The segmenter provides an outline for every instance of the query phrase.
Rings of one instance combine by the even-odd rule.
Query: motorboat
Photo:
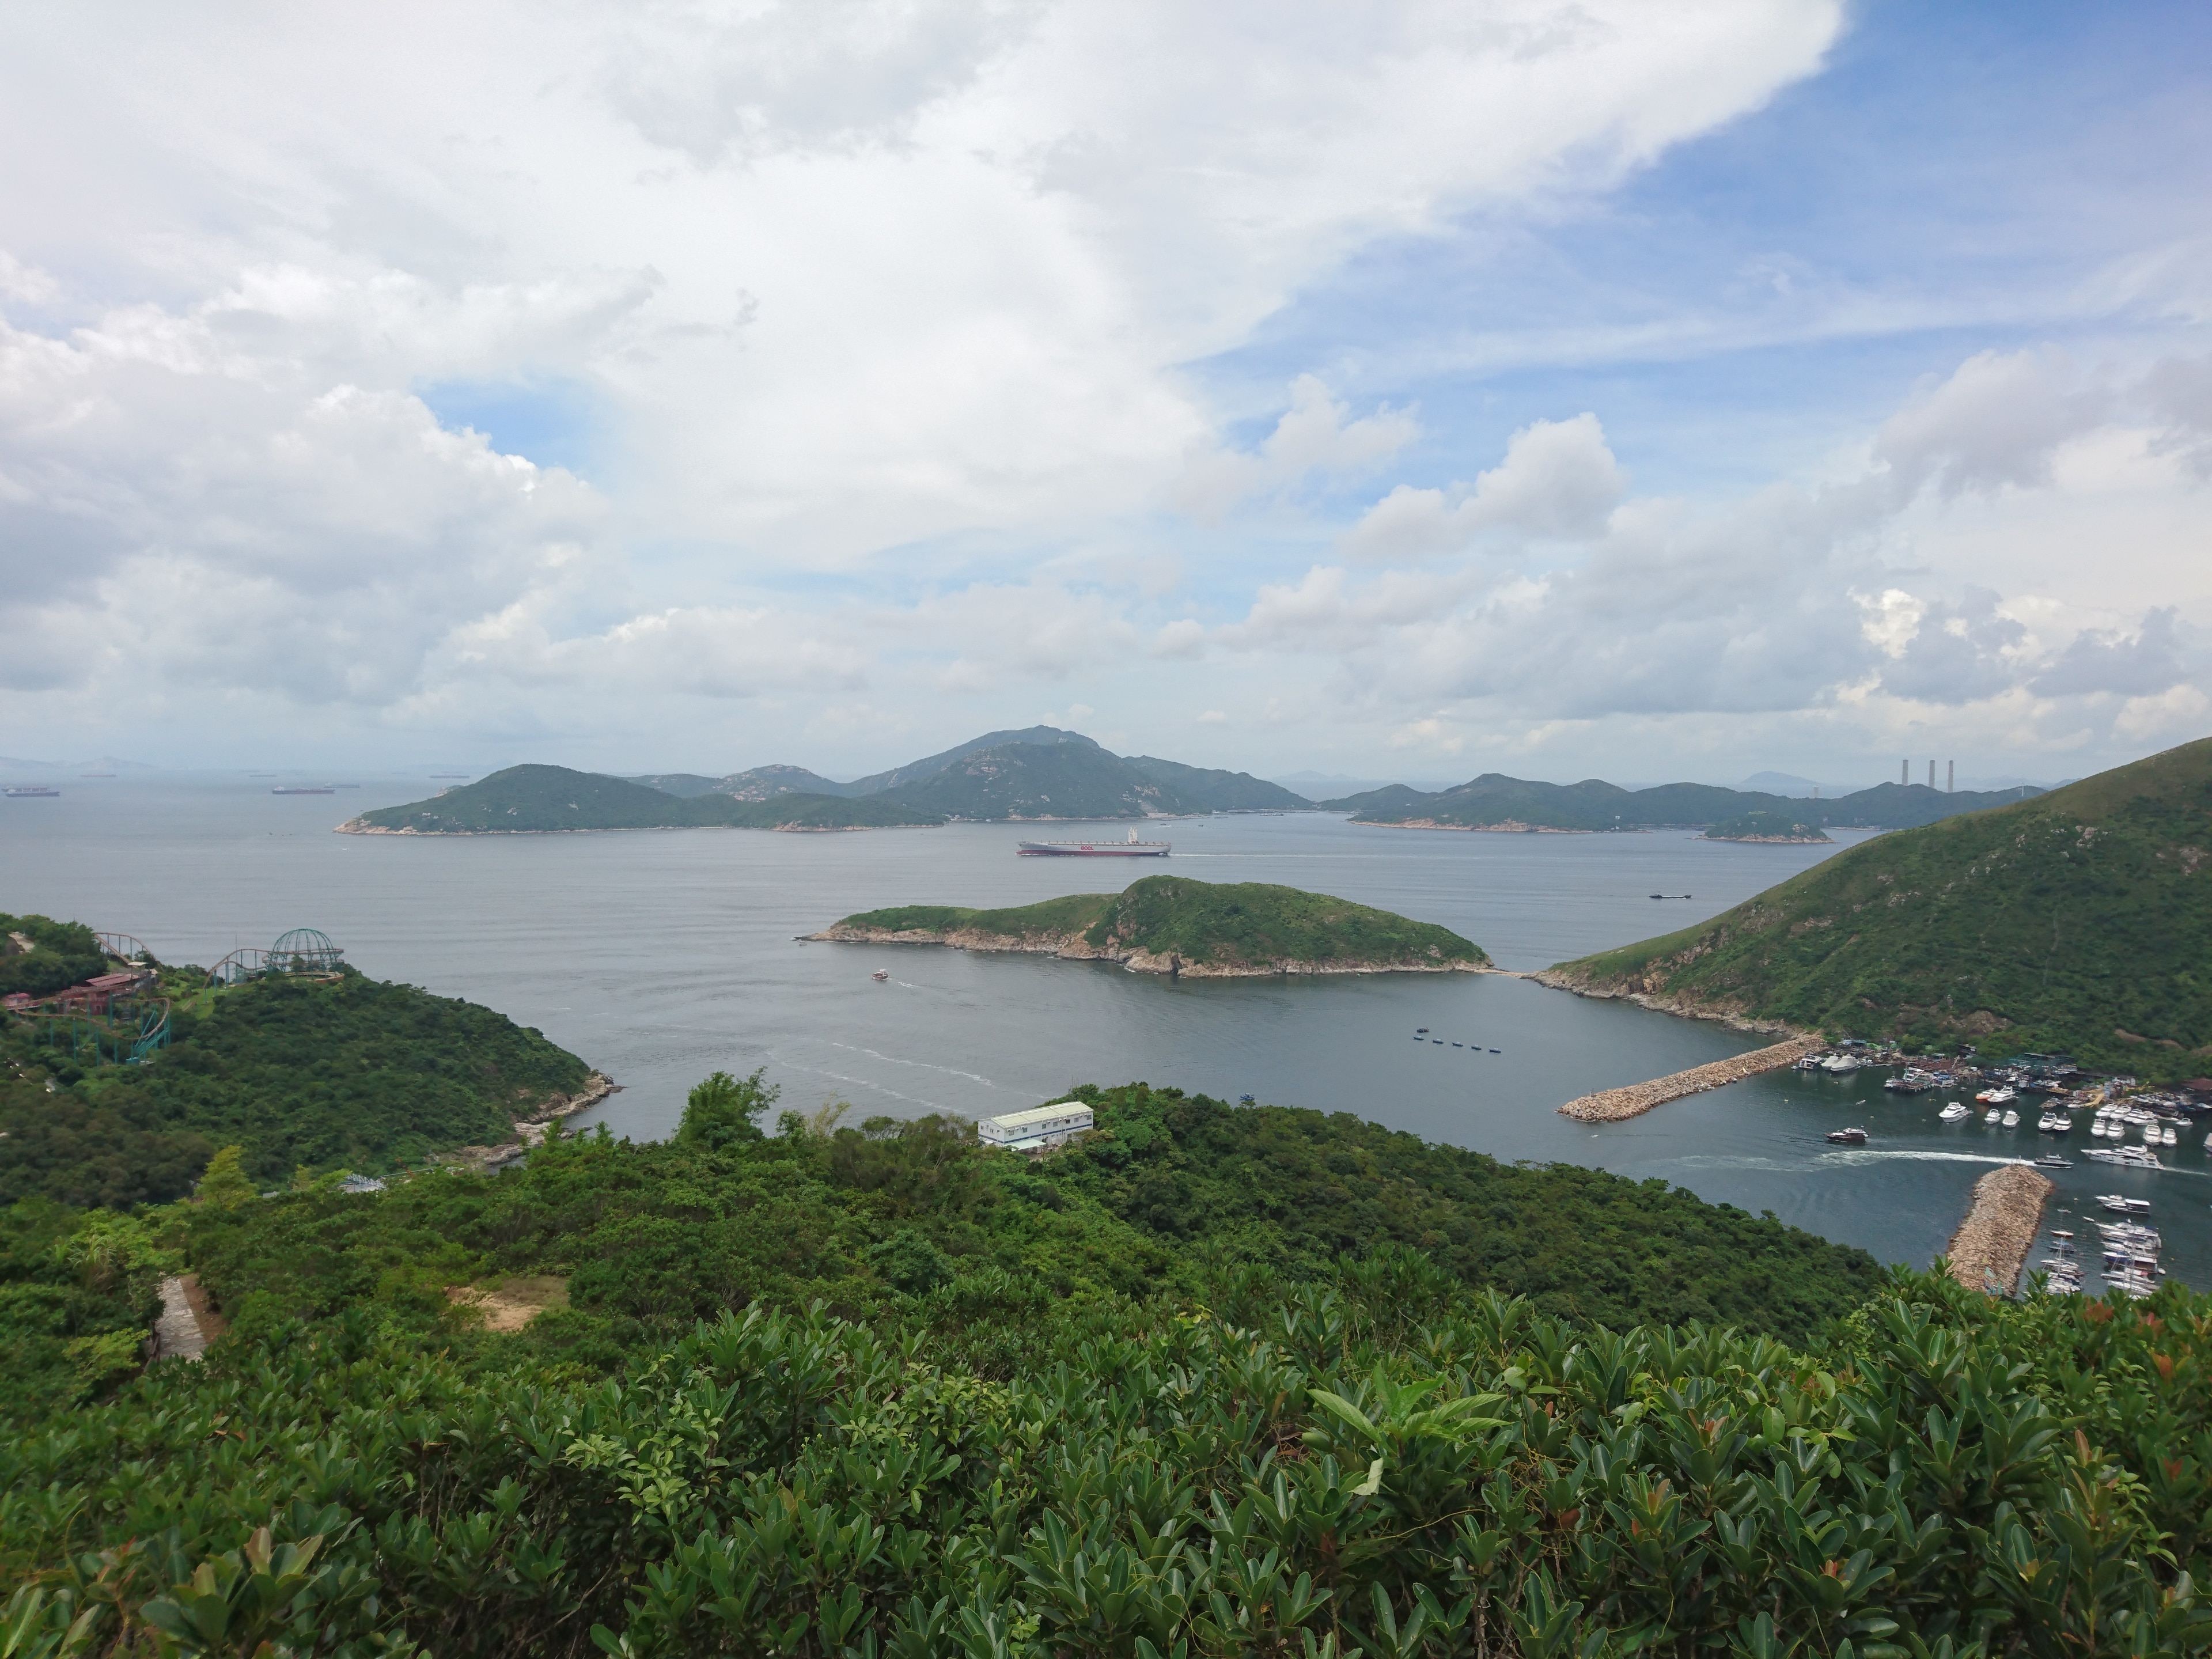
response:
[[[2098,1195],[2096,1202],[2106,1212],[2129,1215],[2148,1214],[2152,1207],[2149,1200],[2120,1194]]]
[[[1837,1054],[1830,1056],[1822,1062],[1822,1070],[1832,1074],[1845,1074],[1853,1073],[1861,1069],[1862,1062],[1855,1056],[1846,1054]]]
[[[1997,1109],[1992,1108],[1985,1112],[1984,1121],[1988,1124],[1993,1126],[1999,1124],[2003,1114]]]
[[[1962,1120],[1970,1115],[1968,1107],[1956,1101],[1946,1104],[1938,1114],[1939,1121],[1955,1121]]]
[[[2002,1121],[2004,1127],[2015,1127],[2019,1121],[2019,1114],[2016,1109],[2008,1109],[2002,1114]]]
[[[2163,1127],[2161,1137],[2162,1144],[2167,1146],[2178,1146],[2179,1139],[2178,1131],[2174,1126],[2169,1124]]]
[[[872,980],[878,982],[887,981],[890,976],[888,969],[879,969],[874,971],[871,975]]]
[[[1825,1138],[1828,1142],[1844,1145],[1865,1145],[1869,1139],[1868,1132],[1863,1127],[1844,1127],[1829,1132]]]
[[[2016,1098],[2015,1091],[2008,1086],[2000,1086],[1979,1092],[1976,1097],[1977,1101],[1984,1104],[2001,1106]]]
[[[2051,1169],[2069,1169],[2075,1166],[2070,1161],[2056,1155],[2042,1155],[2033,1161],[2038,1167]]]
[[[1795,1063],[1794,1068],[1802,1072],[1817,1072],[1822,1068],[1822,1057],[1808,1054],[1799,1058]]]

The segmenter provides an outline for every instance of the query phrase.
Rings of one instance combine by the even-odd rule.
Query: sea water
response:
[[[1000,908],[1071,892],[1112,890],[1148,873],[1285,884],[1384,908],[1462,933],[1508,969],[1532,969],[1701,921],[1864,836],[1844,831],[1830,848],[1713,842],[1692,831],[1604,835],[1468,834],[1385,830],[1321,813],[1175,820],[1146,831],[1175,844],[1167,860],[1018,859],[1018,838],[1077,832],[1003,825],[804,835],[722,830],[460,837],[335,836],[340,818],[434,792],[422,778],[374,781],[331,796],[270,796],[266,781],[173,776],[66,781],[60,799],[0,801],[0,910],[42,912],[137,936],[165,961],[205,963],[298,926],[320,927],[366,972],[489,1005],[579,1054],[623,1086],[580,1122],[641,1139],[672,1133],[689,1086],[711,1070],[764,1071],[790,1108],[849,1102],[853,1116],[996,1113],[1044,1103],[1075,1084],[1132,1081],[1341,1112],[1510,1159],[1565,1160],[1668,1182],[1918,1266],[1940,1251],[1988,1168],[2050,1150],[2031,1105],[2014,1130],[1936,1121],[1946,1093],[1887,1097],[1873,1072],[1846,1079],[1781,1072],[1675,1102],[1627,1122],[1589,1126],[1557,1115],[1566,1099],[1724,1057],[1768,1040],[1494,975],[1170,981],[1104,965],[907,946],[810,944],[799,939],[854,911],[912,902]],[[2212,1285],[2212,1186],[2199,1132],[2163,1152],[2167,1173],[2118,1170],[2087,1162],[2083,1117],[2047,1224],[2075,1225],[2096,1192],[2150,1197],[2171,1273]],[[1869,1130],[1868,1147],[1832,1147],[1825,1132],[1848,1123]]]

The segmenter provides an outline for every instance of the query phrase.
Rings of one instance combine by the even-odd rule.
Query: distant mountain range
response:
[[[1133,818],[1243,811],[1310,810],[1311,802],[1248,774],[1193,767],[1152,757],[1118,757],[1081,734],[1039,726],[994,733],[893,769],[842,784],[793,765],[768,765],[718,779],[683,772],[623,778],[537,764],[511,768],[430,799],[370,812],[343,827],[355,833],[526,833],[582,830],[719,826],[796,830],[860,829],[975,821]]]
[[[1682,782],[1632,791],[1594,779],[1569,786],[1519,780],[1492,772],[1445,792],[1428,793],[1398,785],[1322,804],[1328,808],[1351,811],[1355,823],[1449,830],[1594,831],[1703,826],[1731,822],[1755,814],[1771,814],[1816,827],[1894,829],[1917,826],[1962,813],[2011,804],[2045,793],[2030,786],[1999,793],[1948,793],[1916,785],[1882,784],[1831,800],[1802,799]]]
[[[1079,732],[1042,726],[996,732],[885,771],[841,782],[793,763],[769,764],[718,777],[688,771],[618,777],[539,765],[511,768],[430,799],[365,815],[349,828],[382,832],[474,833],[703,825],[821,830],[946,823],[1112,819],[1313,809],[1313,800],[1248,773],[1197,767],[1152,756],[1117,756]],[[1369,824],[1447,830],[1588,831],[1717,825],[1772,813],[1812,827],[1901,828],[2020,799],[2035,790],[1978,794],[1887,784],[1827,801],[1681,782],[1633,791],[1595,780],[1563,786],[1487,774],[1454,787],[1427,791],[1399,783],[1322,803]]]

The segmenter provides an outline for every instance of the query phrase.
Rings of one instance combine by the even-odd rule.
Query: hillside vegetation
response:
[[[1082,949],[1121,958],[1137,955],[1179,960],[1184,968],[1237,967],[1269,972],[1283,965],[1325,963],[1429,969],[1487,963],[1482,949],[1447,929],[1332,896],[1268,884],[1212,884],[1183,877],[1154,876],[1138,880],[1121,893],[1069,896],[1022,907],[985,911],[941,906],[898,907],[857,914],[839,921],[823,937],[885,933],[931,936],[915,942],[953,942],[989,949],[989,939],[1024,942],[1036,948]]]
[[[1882,836],[1846,851],[1699,927],[1557,967],[1554,976],[1586,989],[1635,992],[1843,1033],[1899,1036],[1919,1045],[1974,1040],[1986,1051],[2059,1050],[2102,1066],[2163,1078],[2203,1073],[2212,1041],[2212,738],[2191,744],[2012,806]]]
[[[711,827],[777,830],[864,828],[939,824],[944,817],[884,800],[852,800],[799,793],[744,800],[712,792],[679,796],[633,781],[554,766],[532,764],[512,767],[428,800],[368,812],[341,827],[348,831],[426,834],[507,833]]]
[[[671,1144],[556,1143],[513,1174],[426,1176],[374,1199],[319,1188],[157,1213],[100,1235],[24,1227],[44,1296],[106,1261],[112,1289],[76,1287],[95,1323],[165,1258],[195,1265],[235,1322],[204,1365],[169,1364],[73,1411],[63,1393],[0,1392],[0,1559],[12,1653],[118,1651],[150,1629],[175,1654],[766,1655],[805,1659],[1227,1659],[1228,1655],[1589,1659],[1716,1655],[2073,1659],[2207,1650],[2212,1624],[2197,1594],[2212,1505],[2212,1305],[2172,1285],[2143,1304],[1990,1301],[1929,1276],[1881,1280],[1863,1258],[1675,1192],[1592,1171],[1519,1170],[1313,1113],[1252,1113],[1144,1088],[1091,1093],[1100,1132],[1043,1163],[986,1149],[948,1121],[755,1125],[772,1102],[752,1081],[703,1084]],[[464,1286],[549,1308],[517,1331],[487,1330]],[[1637,1322],[1709,1306],[1747,1328]],[[1359,1213],[1363,1200],[1438,1255],[1391,1243]],[[1602,1303],[1626,1328],[1586,1322]]]
[[[1881,785],[1832,800],[1806,800],[1711,786],[1680,783],[1632,791],[1597,780],[1560,785],[1486,774],[1449,791],[1427,793],[1397,785],[1325,804],[1353,811],[1355,822],[1384,824],[1425,823],[1465,829],[1501,827],[1588,832],[1709,825],[1764,811],[1814,826],[1889,829],[1915,826],[2014,802],[2034,791],[1944,792],[1921,786]]]
[[[79,1066],[67,1049],[41,1043],[37,1021],[15,1021],[0,1032],[0,1122],[8,1151],[0,1160],[0,1203],[34,1195],[76,1206],[126,1206],[169,1200],[186,1192],[217,1146],[240,1146],[247,1174],[263,1185],[289,1179],[296,1169],[380,1171],[460,1146],[512,1141],[514,1122],[584,1088],[590,1069],[577,1057],[489,1008],[348,972],[336,982],[277,976],[221,992],[193,991],[187,974],[168,974],[164,988],[177,993],[171,1045],[142,1066]]]
[[[21,993],[41,998],[107,971],[108,962],[93,930],[81,923],[59,922],[41,915],[0,915],[0,994]]]

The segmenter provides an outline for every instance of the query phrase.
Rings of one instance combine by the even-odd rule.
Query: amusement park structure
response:
[[[100,945],[111,960],[124,963],[124,970],[100,975],[36,1001],[22,997],[9,998],[9,1010],[44,1025],[36,1039],[55,1048],[67,1042],[73,1060],[138,1065],[167,1046],[171,1034],[172,1000],[159,994],[159,980],[151,953],[143,942],[126,933],[99,933]],[[270,946],[235,949],[208,971],[210,988],[231,988],[269,975],[334,980],[343,971],[343,951],[320,930],[298,927],[284,933]]]

